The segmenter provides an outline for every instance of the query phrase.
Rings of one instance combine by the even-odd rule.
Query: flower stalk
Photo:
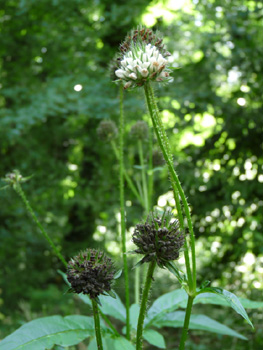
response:
[[[181,337],[179,348],[179,350],[184,350],[185,348],[185,344],[188,334],[189,325],[191,313],[193,302],[195,297],[188,295],[188,300],[185,317],[184,321],[183,330]]]
[[[124,197],[124,165],[123,154],[124,140],[123,142],[124,134],[124,124],[123,101],[123,89],[120,85],[120,92],[119,96],[120,104],[120,111],[119,134],[119,169],[120,175],[119,173],[120,189],[120,202],[121,224],[121,230],[122,252],[123,262],[124,268],[125,290],[126,319],[126,335],[127,339],[130,339],[130,306],[129,285],[128,266],[127,262],[126,247],[126,233],[125,220]]]
[[[156,261],[154,260],[149,263],[148,271],[147,274],[141,302],[140,310],[137,327],[136,346],[136,350],[142,350],[143,348],[143,331],[144,321],[146,313],[146,310],[149,292],[151,287],[151,282],[152,284],[154,270],[156,266]]]
[[[187,244],[187,240],[185,240],[185,248],[184,253],[186,265],[187,274],[189,286],[189,291],[188,291],[191,295],[195,295],[196,291],[196,273],[195,250],[195,241],[189,207],[178,177],[174,169],[173,164],[173,160],[169,145],[168,139],[163,125],[160,117],[158,108],[155,99],[153,91],[150,83],[146,83],[144,86],[147,104],[152,121],[155,132],[162,152],[165,160],[167,164],[170,176],[174,194],[180,223],[181,229],[184,229],[184,221],[180,202],[180,198],[181,198],[185,212],[186,217],[190,234],[190,241],[192,256],[192,272],[191,270],[189,253],[189,249]]]
[[[92,303],[93,313],[94,320],[95,330],[97,345],[98,350],[103,350],[103,346],[101,333],[100,324],[99,310],[97,302],[93,299],[91,299]]]
[[[59,251],[40,222],[34,212],[22,188],[19,182],[16,182],[13,186],[13,187],[16,192],[21,198],[27,210],[30,214],[33,220],[39,228],[41,232],[49,244],[55,254],[63,264],[66,268],[67,267],[67,263],[64,258]]]

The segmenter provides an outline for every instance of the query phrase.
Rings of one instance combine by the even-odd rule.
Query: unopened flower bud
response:
[[[72,290],[76,293],[80,293],[87,294],[92,299],[96,299],[99,295],[104,294],[110,292],[115,273],[112,260],[103,253],[105,252],[98,251],[94,249],[87,249],[76,256],[70,260],[68,264],[67,275],[68,281],[70,282]]]
[[[116,138],[118,134],[118,130],[115,123],[113,121],[109,120],[104,120],[106,121],[101,121],[97,129],[97,134],[100,140],[108,142]]]
[[[149,129],[147,123],[143,121],[139,121],[135,123],[131,128],[130,134],[133,138],[138,140],[142,140],[142,141],[148,138],[148,133]]]
[[[169,211],[165,211],[162,216],[159,216],[155,213],[151,213],[148,217],[145,223],[136,225],[133,235],[132,240],[137,247],[137,248],[134,252],[139,254],[143,254],[144,256],[140,263],[149,262],[155,260],[159,266],[163,268],[168,261],[178,260],[180,251],[183,246],[185,241],[185,235],[180,230],[178,220],[172,220],[172,213]]]

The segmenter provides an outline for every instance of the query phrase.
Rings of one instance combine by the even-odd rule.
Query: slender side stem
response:
[[[16,183],[14,187],[15,190],[19,196],[20,196],[26,207],[26,208],[31,215],[34,221],[41,231],[43,235],[48,242],[55,254],[60,260],[64,265],[67,269],[67,265],[68,265],[64,258],[59,251],[40,222],[39,221],[34,212],[28,200],[27,199],[25,194],[20,184],[18,183]]]
[[[104,315],[100,309],[99,312],[99,313],[102,318],[105,321],[106,325],[107,323],[110,329],[111,327],[111,329],[114,333],[116,336],[120,336],[119,332],[117,330],[105,314]]]
[[[103,350],[103,345],[102,341],[100,325],[99,310],[97,303],[94,299],[91,299],[92,303],[93,311],[94,322],[95,326],[95,330],[97,345],[98,350]]]
[[[126,335],[127,339],[130,339],[130,312],[129,310],[130,306],[129,285],[128,268],[126,250],[125,218],[124,201],[124,172],[123,149],[124,124],[123,101],[123,89],[120,85],[120,114],[119,137],[119,161],[120,167],[119,165],[120,173],[120,202],[121,224],[122,251],[124,270],[125,286],[126,320]]]
[[[140,276],[141,278],[140,273],[140,269],[139,267],[134,269],[135,270],[134,274],[135,272],[135,284],[134,293],[135,299],[135,303],[139,305],[140,301]],[[139,261],[135,260],[136,263]]]
[[[146,309],[148,298],[149,292],[151,285],[153,277],[154,270],[156,265],[156,261],[149,262],[149,266],[146,279],[141,302],[140,310],[137,327],[136,349],[137,350],[142,350],[143,336],[143,331],[144,321],[146,313]]]
[[[148,192],[146,175],[145,168],[144,158],[143,154],[143,150],[142,141],[140,140],[138,140],[138,145],[140,162],[142,177],[143,192],[144,202],[144,206],[146,213],[147,216],[149,212],[148,197]]]
[[[185,344],[188,334],[189,324],[191,313],[194,297],[193,297],[189,295],[188,297],[188,301],[187,305],[185,318],[184,322],[183,331],[181,337],[180,343],[179,350],[184,350],[185,348]]]
[[[149,128],[149,152],[148,171],[148,203],[150,210],[152,207],[152,203],[153,185],[153,180],[154,176],[153,171],[153,137],[151,128]]]
[[[135,196],[141,204],[142,205],[143,205],[143,201],[133,182],[127,172],[125,168],[124,167],[123,173],[124,171],[124,176],[131,190]],[[112,139],[111,144],[113,149],[116,157],[119,162],[119,154],[118,150],[116,146],[116,144]]]
[[[159,145],[161,149],[165,160],[168,166],[169,174],[170,172],[171,181],[175,198],[176,206],[178,213],[180,225],[181,228],[184,229],[184,221],[181,208],[179,194],[179,190],[178,185],[179,181],[177,176],[174,170],[171,152],[169,146],[166,134],[160,119],[158,109],[155,103],[154,96],[150,85],[145,84],[145,91],[146,99],[150,115],[152,119],[153,127],[155,131],[158,141]],[[194,277],[192,275],[190,264],[189,251],[187,243],[187,240],[185,240],[185,247],[184,254],[186,266],[189,287],[195,294],[195,289],[193,281]],[[192,255],[195,257],[194,252]]]

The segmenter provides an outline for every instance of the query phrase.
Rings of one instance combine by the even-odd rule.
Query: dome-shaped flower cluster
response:
[[[138,44],[140,45],[135,45],[124,55],[119,64],[119,68],[115,72],[116,76],[121,79],[124,83],[124,87],[125,89],[130,87],[141,86],[146,82],[150,80],[155,81],[162,82],[160,81],[166,82],[170,80],[169,72],[170,72],[167,68],[168,61],[166,60],[156,46],[150,44],[144,45]]]
[[[118,65],[118,69],[115,70],[115,74],[124,85],[124,89],[131,87],[141,86],[146,82],[150,80],[152,81],[165,82],[171,81],[170,72],[168,68],[168,62],[166,58],[171,55],[166,49],[160,36],[159,33],[154,33],[152,30],[144,28],[140,28],[131,31],[120,46],[120,54],[117,59]]]
[[[138,248],[134,252],[139,254],[143,254],[144,256],[140,263],[149,262],[155,260],[159,266],[163,268],[167,262],[179,259],[180,250],[183,246],[185,241],[185,236],[180,230],[178,220],[172,221],[172,215],[169,211],[164,213],[161,217],[154,213],[152,213],[144,224],[137,224],[134,231],[132,240]]]
[[[110,292],[112,283],[114,278],[114,269],[112,260],[106,256],[103,252],[92,249],[88,249],[71,259],[68,264],[67,275],[68,281],[70,282],[72,290],[76,293],[80,293],[87,294],[92,299],[96,299],[100,294],[104,294],[106,292]]]

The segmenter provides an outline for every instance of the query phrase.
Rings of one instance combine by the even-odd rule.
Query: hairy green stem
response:
[[[135,299],[135,303],[139,305],[140,301],[140,276],[141,278],[140,273],[140,267],[138,267],[134,269],[135,271],[134,270],[135,276],[135,284],[134,293]],[[139,260],[136,260],[136,264],[138,261]]]
[[[129,285],[128,268],[126,250],[126,232],[125,221],[124,198],[124,167],[123,152],[124,124],[123,101],[123,88],[124,87],[120,86],[120,93],[119,97],[120,101],[120,114],[119,137],[119,168],[120,174],[119,178],[120,182],[120,202],[121,224],[121,229],[122,251],[124,269],[125,287],[125,293],[126,315],[126,335],[127,339],[130,339],[130,306]]]
[[[190,232],[192,256],[193,274],[192,273],[190,265],[189,251],[188,247],[187,240],[185,240],[185,247],[184,254],[186,266],[189,288],[192,294],[195,294],[196,286],[195,250],[195,245],[191,219],[187,202],[183,191],[176,173],[173,166],[173,160],[169,145],[168,139],[166,134],[160,117],[158,108],[156,104],[154,94],[150,85],[151,84],[144,84],[146,99],[150,115],[151,116],[153,125],[158,141],[160,147],[168,167],[174,194],[175,198],[176,206],[178,213],[180,225],[181,228],[184,229],[184,220],[181,207],[180,201],[180,197],[181,197],[184,207]]]
[[[156,265],[156,261],[151,261],[149,264],[148,270],[147,274],[141,302],[140,310],[137,327],[136,346],[136,350],[142,350],[143,340],[143,331],[144,321],[146,313],[147,302],[150,289],[153,277],[154,270]]]
[[[148,171],[148,204],[150,211],[152,207],[153,183],[153,143],[153,138],[152,131],[149,127],[149,142],[148,140],[149,146],[149,152]]]
[[[143,201],[133,182],[127,172],[125,168],[123,169],[124,175],[124,176],[131,190],[136,198],[137,198],[141,205],[143,205]],[[111,144],[113,149],[116,157],[119,162],[119,153],[115,142],[112,139]]]
[[[149,212],[148,197],[148,192],[146,175],[144,159],[143,152],[143,148],[142,141],[140,140],[138,140],[138,146],[140,163],[142,176],[143,195],[144,201],[144,206],[146,213],[147,216]]]
[[[91,299],[92,303],[93,311],[94,322],[95,326],[95,330],[97,345],[97,349],[99,350],[103,350],[103,345],[102,341],[100,325],[99,310],[97,302],[93,299]]]
[[[33,220],[39,228],[45,238],[48,242],[55,254],[60,260],[64,265],[67,269],[67,265],[68,265],[64,258],[59,251],[40,222],[39,221],[34,212],[20,184],[18,183],[17,182],[14,186],[14,189],[21,198],[25,205],[27,210],[30,214]]]
[[[186,311],[184,322],[183,329],[180,342],[179,350],[184,350],[185,348],[185,344],[188,334],[189,325],[191,313],[193,303],[194,299],[194,297],[189,295],[188,297],[188,301]]]

